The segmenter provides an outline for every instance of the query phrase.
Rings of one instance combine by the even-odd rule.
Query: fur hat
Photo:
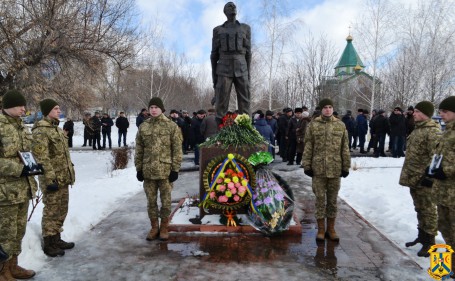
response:
[[[26,106],[26,101],[24,97],[21,93],[21,92],[15,89],[11,89],[13,90],[8,90],[5,94],[2,99],[2,106],[5,110],[6,109],[12,108],[18,106]]]
[[[333,108],[334,104],[333,101],[331,99],[327,98],[323,99],[319,102],[318,106],[321,108],[321,109],[325,107],[323,106],[331,105]]]
[[[170,112],[170,114],[177,113],[178,114],[179,113],[176,109],[172,109]]]
[[[439,109],[449,110],[450,111],[455,112],[455,96],[450,96],[442,101],[439,106]]]
[[[41,113],[42,111],[43,116],[47,116],[55,106],[59,105],[58,104],[55,100],[51,99],[45,99],[40,102]]]
[[[268,110],[266,112],[266,116],[273,116],[274,115],[272,111]]]
[[[421,112],[427,116],[431,118],[433,116],[434,112],[434,106],[431,102],[427,101],[422,101],[415,105],[415,109],[417,109]]]
[[[165,107],[164,109],[163,101],[158,97],[154,97],[150,99],[148,106],[149,108],[153,105],[154,105],[158,107],[163,111],[161,112],[165,112]]]
[[[295,110],[295,113],[302,113],[303,112],[303,108],[295,108],[294,112]]]

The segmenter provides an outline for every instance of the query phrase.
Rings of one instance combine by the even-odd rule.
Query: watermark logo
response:
[[[450,275],[453,274],[452,270],[452,257],[453,259],[452,253],[454,252],[450,246],[445,244],[438,244],[431,246],[428,252],[430,255],[430,266],[427,271],[432,278],[436,280],[446,280],[450,279]],[[445,252],[438,252],[437,249],[445,249]]]

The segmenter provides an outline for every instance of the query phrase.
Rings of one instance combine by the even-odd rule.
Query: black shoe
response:
[[[57,233],[57,238],[55,238],[55,246],[63,250],[70,249],[74,248],[75,244],[76,243],[70,242],[65,242],[65,241],[61,239],[61,237],[60,232],[58,235]]]
[[[288,162],[287,165],[293,165],[293,163],[292,162]]]
[[[86,147],[85,143],[83,146],[82,144],[82,147]]]

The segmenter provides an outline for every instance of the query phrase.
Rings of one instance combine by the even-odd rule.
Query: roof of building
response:
[[[339,61],[335,69],[342,67],[359,67],[363,68],[365,67],[363,63],[357,53],[352,43],[353,39],[351,35],[350,35],[346,38],[347,44]]]

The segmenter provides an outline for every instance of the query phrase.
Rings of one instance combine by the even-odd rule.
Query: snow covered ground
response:
[[[405,242],[414,240],[417,234],[417,221],[408,188],[400,186],[398,182],[399,176],[404,159],[363,157],[352,159],[352,165],[349,177],[342,179],[342,186],[340,196],[378,229],[418,262],[423,268],[427,268],[429,264],[428,258],[419,258],[415,255],[419,249],[418,245],[408,249],[403,246]],[[78,239],[83,239],[83,234],[114,210],[118,204],[137,193],[142,191],[142,185],[136,179],[134,166],[132,160],[126,169],[112,172],[110,168],[111,155],[109,150],[103,151],[95,151],[89,150],[75,150],[70,153],[76,169],[76,183],[70,191],[70,201],[69,212],[62,236],[65,240],[77,242]],[[26,235],[23,241],[23,251],[19,258],[21,265],[39,271],[50,259],[41,251],[41,230],[42,202],[36,209],[27,227]],[[74,148],[82,146],[82,124],[78,121],[75,125]],[[133,119],[131,119],[127,139],[128,144],[133,144],[137,129]],[[113,147],[117,147],[117,131],[115,127],[112,134],[113,140]],[[177,183],[185,183],[185,177],[183,173]],[[437,242],[443,243],[442,236],[437,236]]]

